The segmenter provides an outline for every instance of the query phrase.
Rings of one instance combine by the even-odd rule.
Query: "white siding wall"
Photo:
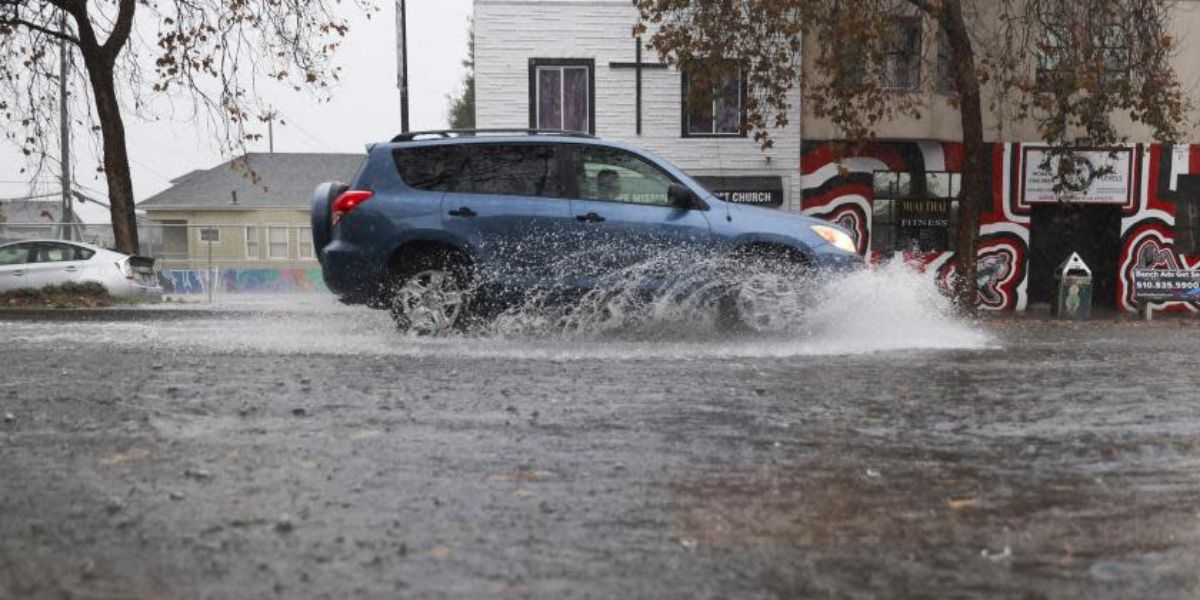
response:
[[[635,73],[632,68],[610,69],[609,62],[634,62],[636,44],[630,33],[638,15],[630,0],[475,0],[476,70],[476,119],[479,128],[500,127],[525,128],[529,126],[529,58],[595,59],[595,134],[602,138],[627,142],[661,155],[693,175],[717,175],[734,176],[769,175],[782,177],[785,196],[783,209],[800,211],[800,108],[798,91],[794,94],[790,127],[773,132],[775,147],[764,153],[751,138],[684,138],[681,134],[681,74],[675,69],[643,69],[643,134],[636,135]],[[643,50],[643,62],[659,62],[655,51]]]

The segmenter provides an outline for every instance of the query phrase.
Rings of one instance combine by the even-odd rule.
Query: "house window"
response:
[[[198,229],[199,240],[202,242],[220,243],[220,230],[217,228],[206,227]]]
[[[939,172],[922,172],[916,173],[885,171],[874,172],[874,197],[871,236],[871,251],[887,252],[899,250],[943,251],[952,250],[952,232],[956,229],[958,200],[961,189],[961,175],[957,173]]]
[[[260,258],[259,241],[259,228],[256,226],[248,226],[245,228],[246,242],[246,258],[256,260]]]
[[[882,88],[899,91],[916,91],[920,85],[921,39],[921,20],[917,17],[901,17],[894,20],[894,28],[885,43],[882,79]]]
[[[298,230],[298,256],[302,259],[309,259],[313,258],[313,249],[312,232],[310,228],[302,228]]]
[[[594,59],[531,59],[529,64],[530,108],[530,128],[561,130],[594,133]]]
[[[288,227],[275,226],[277,227],[267,227],[268,239],[268,258],[273,259],[288,259],[290,254]]]
[[[682,77],[683,137],[724,136],[744,136],[744,102],[746,95],[746,85],[740,71],[711,77],[704,77],[685,72]]]

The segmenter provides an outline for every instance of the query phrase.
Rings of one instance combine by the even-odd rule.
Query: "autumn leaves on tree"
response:
[[[1157,141],[1173,142],[1184,127],[1188,104],[1171,62],[1176,43],[1168,32],[1172,0],[753,0],[638,0],[640,20],[632,33],[645,37],[663,58],[696,77],[718,78],[736,71],[748,81],[745,127],[765,149],[772,144],[770,129],[788,124],[792,90],[800,87],[805,114],[834,124],[848,149],[871,139],[896,117],[920,118],[933,101],[949,102],[961,114],[960,136],[966,152],[958,217],[955,298],[965,311],[975,309],[976,249],[981,205],[987,200],[984,154],[985,133],[1000,138],[1003,132],[984,132],[985,110],[1002,126],[1033,124],[1059,177],[1069,176],[1075,143],[1086,139],[1089,146],[1109,147],[1129,141],[1115,121],[1123,118],[1147,126]],[[939,74],[897,83],[896,48],[912,42],[911,32],[902,25],[916,22],[920,73]]]

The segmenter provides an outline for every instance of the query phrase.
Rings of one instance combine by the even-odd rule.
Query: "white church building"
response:
[[[638,16],[631,0],[474,0],[476,103],[477,128],[522,128],[561,129],[586,132],[605,139],[626,142],[665,157],[698,179],[718,196],[738,202],[800,210],[800,104],[797,91],[789,127],[772,132],[774,147],[764,152],[743,127],[744,82],[729,81],[709,106],[688,106],[687,75],[660,62],[657,54],[631,35]]]

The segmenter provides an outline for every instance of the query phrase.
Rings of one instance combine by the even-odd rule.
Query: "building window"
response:
[[[935,90],[937,94],[952,95],[957,93],[957,85],[954,76],[953,54],[948,37],[944,30],[939,29],[937,49],[937,71],[935,85]]]
[[[594,59],[529,59],[530,128],[585,132],[594,134]]]
[[[1175,228],[1174,245],[1176,252],[1185,255],[1193,255],[1200,254],[1200,207],[1196,200],[1178,202]]]
[[[881,252],[912,250],[925,251],[945,251],[953,249],[951,241],[956,228],[958,200],[961,190],[961,175],[957,173],[939,172],[922,172],[916,173],[885,171],[876,171],[874,175],[874,197],[871,234],[871,250]]]
[[[1129,68],[1131,51],[1127,33],[1123,26],[1113,25],[1105,26],[1098,42],[1103,59],[1103,72],[1101,76],[1101,83],[1106,86],[1111,85],[1127,77]]]
[[[267,228],[268,238],[268,258],[273,259],[288,259],[290,252],[288,228],[277,226]]]
[[[1057,24],[1047,24],[1045,30],[1045,34],[1036,56],[1036,82],[1038,86],[1044,87],[1052,85],[1067,58],[1067,32],[1064,26]]]
[[[199,240],[202,242],[220,243],[220,230],[217,228],[206,227],[198,229]]]
[[[917,17],[899,17],[894,20],[894,28],[885,43],[884,50],[884,60],[882,76],[882,88],[897,91],[916,91],[920,85],[921,41],[921,20]]]
[[[745,136],[745,131],[743,126],[746,91],[745,81],[740,71],[706,78],[688,73],[682,74],[683,137],[726,136]]]
[[[1089,70],[1095,73],[1101,85],[1108,86],[1126,78],[1130,67],[1131,48],[1128,33],[1124,27],[1118,24],[1099,25],[1099,31],[1091,37],[1094,51],[1098,59],[1092,62]],[[1067,27],[1059,21],[1045,25],[1045,34],[1036,57],[1036,83],[1042,87],[1052,86],[1070,58],[1070,41]]]
[[[314,257],[313,250],[312,232],[310,228],[302,228],[298,230],[298,256],[302,259],[310,259]]]
[[[1194,256],[1200,253],[1200,176],[1192,175],[1180,175],[1178,182],[1179,189],[1176,199],[1176,213],[1174,235],[1174,248],[1176,252],[1183,255]]]
[[[256,226],[247,226],[245,229],[246,243],[246,258],[256,260],[260,258],[259,241],[259,228]]]

